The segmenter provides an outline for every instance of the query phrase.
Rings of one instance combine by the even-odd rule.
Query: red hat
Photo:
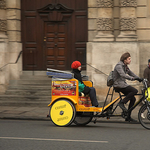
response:
[[[81,63],[78,61],[74,61],[71,65],[72,70],[73,69],[76,69],[81,66]]]

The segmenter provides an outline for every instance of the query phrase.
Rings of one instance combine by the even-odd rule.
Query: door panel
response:
[[[46,42],[45,40],[46,48],[46,66],[47,68],[51,68],[55,69],[55,68],[64,70],[65,68],[66,70],[67,56],[67,23],[65,22],[47,22],[49,23],[45,23],[45,32]]]
[[[85,69],[86,61],[86,43],[88,38],[87,35],[87,0],[29,0],[21,0],[21,14],[22,32],[23,54],[23,70],[46,70],[47,67],[51,68],[65,70],[71,70],[71,64],[74,60],[78,60],[82,62],[83,69]],[[61,9],[57,8],[53,9],[48,8],[49,4],[55,4],[53,5],[61,4]],[[41,10],[46,11],[40,14],[37,10]],[[45,13],[49,13],[48,16],[42,17]],[[51,18],[51,21],[46,20]]]

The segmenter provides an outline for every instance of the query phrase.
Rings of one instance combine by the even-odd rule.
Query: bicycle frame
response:
[[[118,106],[117,104],[114,109],[112,109],[111,113],[106,112],[105,114],[105,112],[107,109],[108,108],[112,105],[116,103],[118,101],[122,100],[122,96],[123,97],[126,95],[121,95],[119,91],[118,94],[119,92],[119,98],[118,96],[115,100],[111,100],[113,99],[114,89],[113,89],[111,94],[109,94],[111,87],[110,87],[107,94],[103,107],[102,112],[101,111],[100,115],[94,115],[94,117],[109,117],[107,118],[118,116],[123,116],[121,115],[113,115],[113,114],[117,108]],[[134,96],[141,95],[143,96],[139,99],[141,100],[139,100],[126,112],[124,112],[126,115],[132,111],[134,109],[145,99],[146,99],[144,92],[145,92],[144,89],[143,89],[141,94],[137,94]],[[107,99],[109,95],[111,95],[111,99],[109,104],[105,106]],[[147,100],[146,101],[147,103]]]

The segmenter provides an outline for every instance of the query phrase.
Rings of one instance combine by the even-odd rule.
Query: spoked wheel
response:
[[[139,121],[143,127],[150,130],[150,108],[149,104],[148,107],[145,103],[144,106],[143,104],[139,111],[138,115]]]
[[[58,126],[67,126],[71,125],[72,121],[73,122],[76,115],[76,111],[75,107],[71,102],[67,100],[62,99],[57,101],[51,106],[50,112],[50,116],[53,123]]]
[[[90,115],[93,115],[93,112],[77,112],[76,115],[74,122],[76,125],[82,125],[83,126],[89,123],[89,121],[90,123],[93,117]]]

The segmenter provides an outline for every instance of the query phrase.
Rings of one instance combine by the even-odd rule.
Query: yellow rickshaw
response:
[[[74,79],[72,73],[61,71],[60,70],[48,69],[47,74],[48,76],[52,77],[51,90],[51,101],[49,105],[48,105],[50,108],[48,117],[49,116],[52,122],[56,125],[61,127],[70,125],[74,122],[77,125],[85,125],[92,121],[93,117],[97,118],[101,117],[109,119],[110,117],[119,116],[126,118],[128,113],[131,111],[139,104],[140,104],[142,100],[144,103],[140,109],[138,114],[139,118],[139,122],[141,123],[144,128],[150,129],[150,102],[146,100],[148,95],[148,92],[146,97],[145,92],[147,88],[146,80],[144,79],[143,81],[144,87],[142,90],[142,94],[136,94],[138,95],[142,95],[142,97],[131,109],[126,112],[124,111],[119,114],[114,114],[114,113],[118,106],[118,103],[122,98],[124,96],[119,93],[119,96],[113,100],[114,90],[112,86],[110,87],[109,88],[105,101],[102,107],[92,107],[90,99],[91,98],[87,95],[79,96],[78,81],[79,80]],[[93,83],[87,79],[87,75],[85,80],[83,79],[84,84],[87,86],[92,87]],[[145,113],[146,119],[143,118],[143,113]],[[96,122],[96,119],[94,119],[94,122]]]

